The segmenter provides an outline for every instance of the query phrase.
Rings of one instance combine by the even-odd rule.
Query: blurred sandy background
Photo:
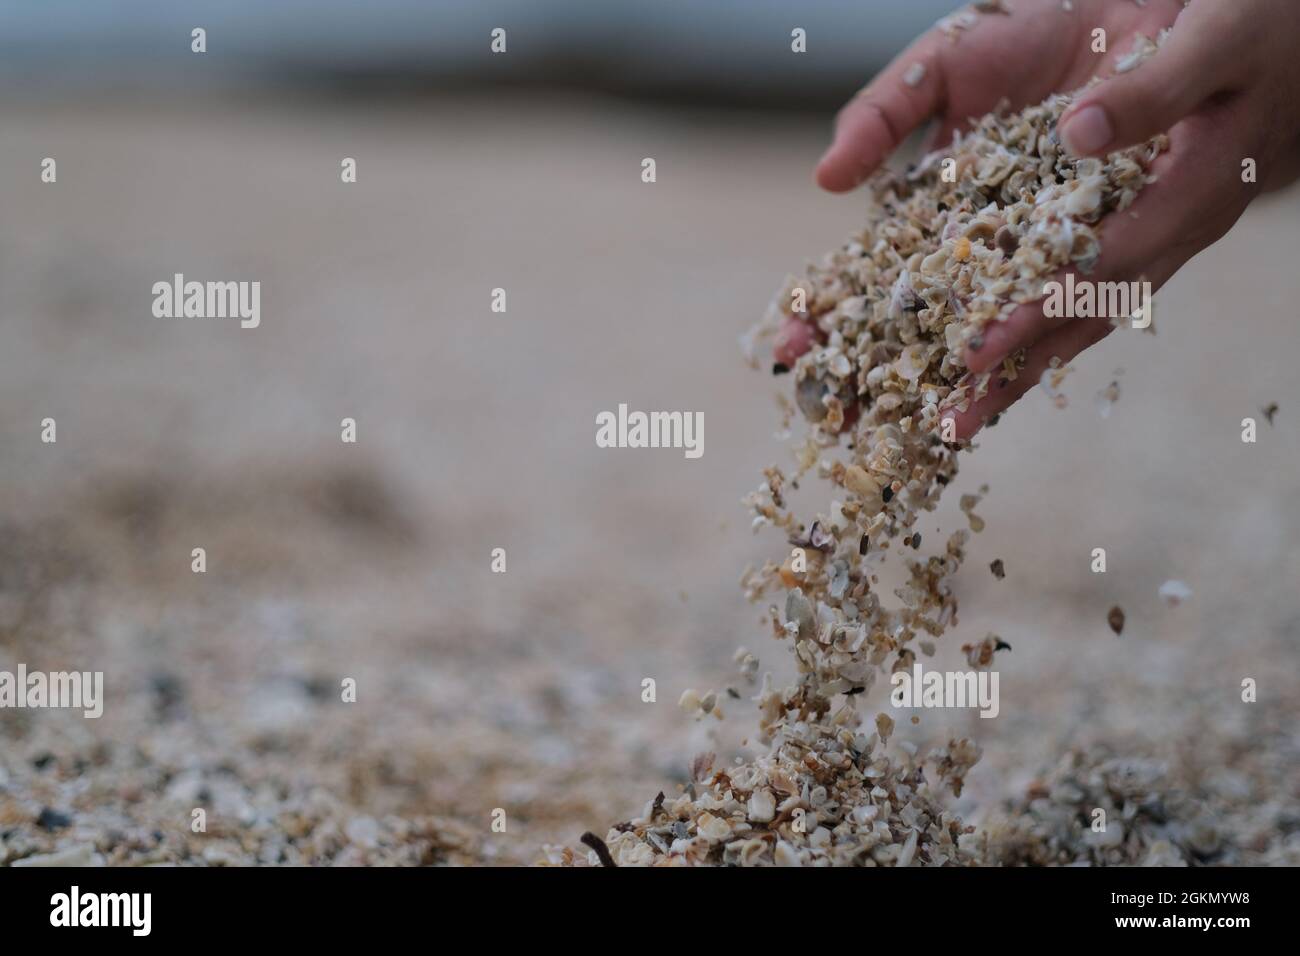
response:
[[[0,229],[0,668],[105,670],[109,702],[98,722],[54,711],[0,711],[0,863],[58,850],[86,859],[230,862],[533,862],[548,844],[634,816],[657,791],[683,785],[692,753],[738,754],[756,719],[730,654],[743,643],[780,674],[789,651],[766,637],[736,583],[743,566],[784,553],[784,541],[751,534],[739,498],[788,453],[775,437],[777,380],[743,366],[736,343],[788,273],[843,239],[860,223],[862,202],[818,194],[809,177],[829,125],[830,110],[758,111],[515,88],[439,95],[109,93],[0,101],[5,209]],[[1295,225],[1300,194],[1259,202],[1229,237],[1196,260],[1156,298],[1156,337],[1119,333],[1075,363],[1063,412],[1035,392],[985,436],[926,533],[953,528],[958,494],[991,484],[961,587],[962,623],[936,665],[960,667],[957,645],[995,630],[1015,648],[1001,660],[1002,715],[995,721],[929,715],[910,733],[920,742],[973,733],[986,750],[959,805],[975,821],[1000,814],[1070,747],[1103,748],[1167,762],[1173,786],[1221,811],[1228,837],[1209,862],[1276,862],[1297,851],[1300,799],[1297,437]],[[705,455],[595,448],[594,415],[619,405],[704,412]],[[172,275],[262,282],[262,325],[151,317],[151,285]],[[696,725],[674,706],[683,688],[728,688],[725,722]],[[1168,610],[1156,591],[1170,577],[1192,585],[1191,602]],[[1103,421],[1093,400],[1120,367],[1121,400]],[[1240,703],[1241,678],[1260,680],[1259,704]],[[38,181],[42,157],[58,158],[58,185]],[[1105,624],[1112,603],[1129,617],[1120,639]],[[1107,548],[1109,574],[1089,573],[1091,548]],[[343,156],[358,158],[359,183],[339,183]],[[208,834],[190,833],[190,810],[208,807]],[[1260,419],[1259,443],[1240,442],[1244,416]],[[358,444],[339,442],[341,418],[358,420]],[[191,548],[207,548],[208,573],[190,573]],[[491,288],[507,289],[508,313],[489,312]],[[343,676],[358,680],[357,704],[338,700]],[[58,444],[39,442],[44,417],[58,420]],[[658,183],[639,181],[643,156],[657,159]],[[508,551],[507,574],[489,572],[493,547]],[[644,677],[658,680],[658,703],[640,701]],[[496,807],[507,810],[507,833],[489,830]],[[37,826],[46,807],[67,819]],[[1271,428],[1259,409],[1281,406]]]

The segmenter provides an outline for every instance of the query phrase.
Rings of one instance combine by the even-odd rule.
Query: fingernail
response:
[[[1089,105],[1069,118],[1061,131],[1061,138],[1068,151],[1077,157],[1101,151],[1113,139],[1114,131],[1105,109],[1098,105]]]

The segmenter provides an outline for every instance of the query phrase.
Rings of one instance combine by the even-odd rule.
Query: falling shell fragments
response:
[[[934,509],[944,488],[956,478],[958,448],[939,439],[943,413],[965,409],[987,393],[993,374],[1012,379],[1019,371],[1013,358],[994,372],[971,376],[963,352],[988,326],[1041,295],[1045,280],[1064,266],[1090,267],[1100,249],[1101,219],[1130,205],[1150,178],[1149,164],[1165,146],[1164,136],[1099,160],[1074,160],[1061,149],[1055,126],[1072,97],[1056,94],[1037,106],[985,116],[942,153],[929,154],[904,174],[881,170],[869,181],[870,225],[800,278],[790,279],[753,344],[794,315],[790,303],[805,301],[815,345],[788,369],[809,434],[795,449],[796,474],[768,467],[761,485],[746,498],[758,529],[773,525],[806,554],[806,568],[797,572],[787,559],[748,571],[741,582],[751,599],[772,598],[767,614],[773,636],[789,643],[798,677],[782,689],[766,674],[752,699],[760,715],[755,756],[718,769],[711,753],[693,762],[690,786],[675,798],[649,800],[640,815],[611,829],[603,844],[617,865],[963,865],[983,862],[988,847],[950,811],[944,789],[960,796],[966,775],[982,755],[975,742],[958,738],[925,752],[894,737],[894,719],[883,712],[867,721],[868,696],[879,677],[907,667],[957,622],[957,602],[950,584],[983,520],[972,512],[985,492],[961,495],[961,509],[970,524],[923,551],[918,516]],[[827,510],[805,523],[790,510],[784,489],[813,471],[835,494]],[[892,550],[907,576],[890,598],[877,593],[875,571]],[[987,667],[1006,643],[993,635],[963,649],[973,667]],[[689,712],[703,711],[705,700],[690,691],[682,702]],[[941,173],[948,158],[960,174],[950,183]],[[1117,634],[1123,627],[1118,607],[1109,618]]]
[[[1110,628],[1117,636],[1122,635],[1126,618],[1124,611],[1118,606],[1113,606],[1108,613],[1107,618],[1107,622]]]

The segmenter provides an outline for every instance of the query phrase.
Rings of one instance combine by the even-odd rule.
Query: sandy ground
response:
[[[730,654],[743,643],[780,675],[788,651],[765,636],[736,584],[741,568],[784,551],[782,540],[752,536],[739,499],[786,450],[776,438],[775,381],[742,365],[735,342],[788,273],[853,231],[861,203],[817,194],[809,178],[825,125],[782,117],[660,110],[602,101],[508,98],[343,107],[312,102],[0,105],[7,171],[0,237],[0,668],[104,670],[108,703],[99,721],[60,711],[0,710],[0,864],[56,852],[79,862],[523,862],[636,814],[657,791],[681,788],[694,752],[735,755],[756,721]],[[1297,453],[1295,222],[1300,193],[1259,202],[1229,237],[1193,262],[1157,299],[1157,335],[1117,334],[1076,364],[1063,412],[1035,393],[984,437],[949,498],[989,482],[982,533],[961,576],[962,628],[938,660],[959,667],[958,643],[996,629],[1014,648],[1002,659],[1000,718],[930,715],[908,733],[921,744],[970,733],[986,751],[957,807],[974,823],[1020,813],[1036,781],[1072,749],[1156,761],[1163,783],[1221,830],[1194,862],[1300,861]],[[262,282],[262,326],[152,318],[150,287],[173,275]],[[596,448],[593,416],[618,405],[704,412],[705,455]],[[674,705],[683,688],[739,689],[722,723],[695,724]],[[1195,588],[1191,602],[1168,610],[1156,591],[1170,577]],[[1093,401],[1119,367],[1122,399],[1105,421]],[[58,158],[58,184],[39,183],[41,157]],[[1111,604],[1128,613],[1122,638],[1105,625]],[[358,158],[359,183],[339,183],[343,156]],[[1258,444],[1239,440],[1244,416],[1260,419]],[[358,420],[358,444],[339,442],[341,418]],[[1108,574],[1089,572],[1092,548],[1108,549]],[[1240,702],[1242,678],[1259,680],[1259,703]],[[489,312],[492,288],[507,288],[508,313]],[[658,183],[640,182],[642,157],[657,158]],[[40,442],[42,418],[57,419],[57,444]],[[494,547],[507,549],[507,574],[490,573]],[[208,572],[190,572],[193,547],[207,549]],[[657,680],[657,704],[641,701],[642,679]],[[207,833],[191,832],[193,809],[206,809]],[[345,677],[357,680],[357,702],[340,700]],[[956,526],[947,510],[921,529]],[[1271,428],[1258,409],[1280,404]]]

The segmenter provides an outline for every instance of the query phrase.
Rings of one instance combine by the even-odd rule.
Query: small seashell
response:
[[[877,731],[882,741],[887,741],[893,732],[895,725],[894,720],[883,712],[876,715],[876,723]]]
[[[692,781],[702,782],[708,777],[716,758],[715,752],[703,752],[693,756],[690,767],[690,777]]]
[[[902,319],[906,313],[915,311],[921,302],[911,284],[911,277],[908,270],[904,269],[892,286],[889,305],[889,317],[895,320]]]
[[[779,840],[774,851],[774,861],[777,866],[786,867],[798,867],[802,865],[798,851],[792,844],[784,840]]]
[[[913,382],[917,381],[925,371],[929,363],[927,346],[918,342],[905,348],[895,366],[898,373],[905,381]]]
[[[705,812],[697,819],[697,831],[699,835],[710,843],[717,843],[726,840],[732,833],[731,824],[724,818]]]
[[[1065,201],[1065,213],[1088,222],[1099,214],[1102,202],[1102,190],[1106,181],[1105,176],[1099,174],[1078,181],[1075,189],[1070,192]]]
[[[785,621],[797,625],[799,637],[810,637],[815,633],[816,625],[812,604],[804,594],[801,588],[796,588],[788,592],[785,609]]]
[[[919,834],[917,830],[913,829],[910,832],[896,861],[896,866],[901,867],[910,867],[916,852]]]
[[[879,496],[881,492],[881,484],[864,469],[855,464],[848,466],[845,470],[843,480],[845,487],[855,494],[863,498],[871,499]]]
[[[828,409],[823,400],[829,394],[830,390],[826,385],[816,378],[809,377],[801,380],[796,388],[796,402],[800,410],[810,422],[819,423],[827,417]]]
[[[1118,401],[1120,394],[1119,382],[1114,380],[1105,388],[1098,392],[1096,400],[1097,409],[1101,418],[1105,419],[1109,417],[1114,405]]]
[[[754,791],[749,798],[747,810],[747,817],[751,822],[762,823],[770,822],[775,816],[776,802],[772,791],[766,788],[762,788]]]
[[[1002,250],[1007,257],[1013,256],[1019,244],[1019,237],[1013,228],[1008,225],[1004,225],[997,231],[994,241],[997,247]]]
[[[1176,607],[1193,595],[1192,589],[1184,582],[1180,580],[1169,580],[1160,586],[1158,594],[1170,608]]]

